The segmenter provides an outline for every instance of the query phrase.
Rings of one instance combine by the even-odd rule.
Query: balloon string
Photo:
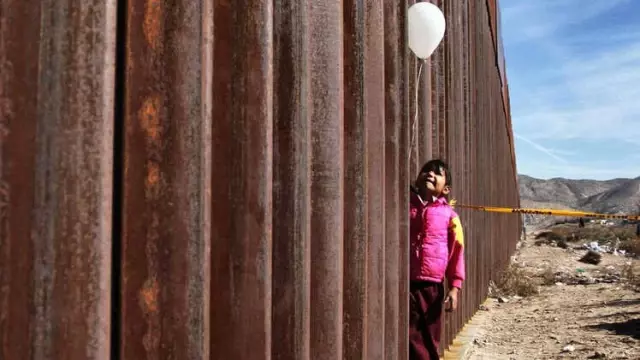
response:
[[[411,157],[415,144],[415,140],[417,131],[417,122],[419,110],[418,102],[419,98],[419,82],[423,66],[426,60],[420,60],[420,64],[418,72],[416,77],[415,84],[415,100],[414,104],[415,108],[415,113],[412,126],[412,134],[411,143],[409,149],[409,154],[408,159],[410,163]]]

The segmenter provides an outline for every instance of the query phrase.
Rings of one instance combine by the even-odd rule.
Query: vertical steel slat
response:
[[[445,98],[446,90],[445,92],[444,74],[443,74],[445,66],[444,61],[444,45],[442,42],[434,51],[430,58],[432,74],[431,73],[432,82],[431,82],[433,97],[433,112],[432,116],[433,122],[433,130],[432,153],[434,158],[442,158],[446,155],[442,151],[442,137],[444,133],[444,112],[446,111]],[[434,0],[433,3],[438,6],[444,11],[444,10],[439,0]]]
[[[432,84],[433,73],[432,56],[423,61],[423,66],[419,88],[418,106],[420,107],[419,112],[419,134],[418,138],[419,156],[414,172],[413,168],[411,172],[412,177],[416,177],[419,170],[424,163],[434,158],[433,147],[433,136],[435,129],[433,125],[434,117],[434,107],[433,98],[435,89]],[[410,102],[415,102],[415,93],[412,93]],[[410,114],[410,120],[413,121],[415,114]],[[411,0],[410,5],[416,2]],[[435,1],[427,1],[433,3]]]
[[[464,201],[464,184],[466,177],[464,171],[465,167],[464,158],[464,140],[461,136],[465,116],[464,109],[463,82],[465,74],[462,65],[464,59],[460,50],[464,28],[461,8],[465,5],[464,1],[448,3],[446,10],[450,30],[449,42],[446,48],[448,85],[447,86],[447,102],[448,106],[447,119],[447,150],[454,176],[452,193],[454,198],[460,201]],[[448,340],[452,340],[459,329],[464,325],[466,308],[471,305],[463,300],[467,291],[473,292],[475,284],[471,281],[465,281],[466,285],[459,295],[458,304],[458,309],[450,315],[448,331]],[[457,210],[463,224],[467,221],[464,210]]]
[[[363,55],[364,61],[363,87],[364,98],[363,119],[366,125],[366,158],[367,200],[367,287],[366,309],[367,315],[367,359],[395,358],[398,332],[398,308],[397,271],[397,247],[386,253],[386,213],[385,203],[386,199],[385,178],[386,161],[385,136],[385,55],[383,5],[382,0],[367,0],[364,9],[364,51]]]
[[[460,200],[469,203],[466,197],[467,193],[466,184],[468,177],[467,170],[469,166],[467,161],[466,142],[467,110],[468,100],[466,97],[466,82],[468,74],[468,69],[466,68],[465,33],[467,26],[467,20],[465,16],[467,2],[463,1],[456,5],[457,19],[457,32],[455,48],[458,74],[456,79],[457,83],[457,88],[456,90],[459,104],[458,115],[456,122],[456,146],[458,154],[459,168],[459,179],[456,184],[457,196]],[[468,317],[471,302],[465,301],[469,287],[467,287],[465,292],[459,293],[459,308],[458,312],[460,321],[460,326],[463,326],[465,321]],[[468,220],[467,211],[459,208],[457,211],[463,222],[463,230],[467,230],[466,224]],[[463,251],[468,251],[464,247]]]
[[[384,0],[384,65],[385,97],[384,101],[385,121],[384,127],[385,139],[385,180],[385,266],[386,270],[385,293],[386,308],[385,315],[387,326],[397,327],[397,340],[394,345],[393,335],[387,333],[385,343],[387,350],[386,354],[389,358],[408,359],[408,275],[408,186],[410,181],[409,167],[410,118],[409,81],[410,56],[406,44],[405,36],[407,1]],[[393,346],[397,346],[397,353],[390,349]]]
[[[416,86],[420,85],[416,83],[419,67],[420,59],[417,59],[414,55],[408,58],[408,87],[410,95],[410,99],[408,104],[409,126],[408,132],[409,140],[407,153],[409,153],[409,172],[412,174],[416,174],[419,170],[421,153],[420,152],[421,148],[420,125],[421,127],[419,108],[418,111],[418,119],[415,118],[416,110],[419,106],[416,102]]]
[[[0,359],[34,359],[34,348],[35,342],[33,326],[47,326],[47,324],[37,324],[31,310],[34,306],[34,265],[34,239],[30,238],[34,222],[32,215],[35,193],[35,158],[46,154],[39,154],[36,135],[38,119],[38,62],[40,45],[40,6],[30,2],[19,0],[4,0],[1,6],[0,17],[0,267],[0,337]]]
[[[447,125],[446,116],[448,104],[447,103],[447,93],[446,72],[447,67],[446,50],[447,43],[443,38],[443,41],[434,52],[432,56],[433,58],[437,58],[436,83],[438,87],[438,105],[437,128],[437,141],[436,143],[437,149],[433,150],[439,155],[437,157],[446,159],[448,155],[447,150],[446,136],[447,132]],[[446,15],[447,11],[447,3],[443,0],[434,1]],[[446,38],[450,32],[450,31],[445,33]]]
[[[399,191],[398,200],[398,212],[400,219],[398,223],[399,229],[398,249],[400,249],[399,264],[399,293],[400,303],[398,313],[399,332],[398,343],[400,347],[398,353],[398,359],[408,359],[408,353],[409,304],[408,298],[409,288],[409,252],[409,217],[405,215],[409,213],[409,192],[406,187],[412,180],[412,175],[409,171],[410,164],[403,157],[399,157],[398,184]],[[406,16],[409,2],[405,1],[399,2],[396,16],[398,20],[398,29],[404,29],[396,33],[400,56],[399,63],[400,67],[398,71],[399,83],[398,91],[400,108],[400,125],[399,130],[400,154],[404,153],[409,141],[410,114],[406,112],[409,108],[409,64],[410,52],[407,41],[406,32],[408,24]]]
[[[211,211],[212,215],[211,234],[211,355],[221,359],[256,359],[269,358],[271,353],[272,283],[272,195],[273,51],[273,5],[271,1],[250,1],[230,2],[223,0],[213,0],[214,30],[212,152]]]
[[[311,158],[311,256],[313,263],[311,270],[311,302],[310,319],[311,323],[310,354],[311,359],[336,359],[342,356],[343,274],[343,238],[344,163],[343,134],[344,129],[343,98],[343,31],[342,0],[332,0],[323,2],[309,2],[310,28],[313,34],[310,38],[309,49],[310,53],[308,70],[311,77],[310,84]]]
[[[419,171],[420,153],[421,148],[420,137],[420,113],[417,121],[415,118],[416,110],[419,105],[416,101],[416,86],[420,86],[416,82],[419,69],[419,64],[421,60],[417,58],[411,51],[407,61],[408,65],[407,71],[408,73],[408,83],[409,99],[407,109],[407,113],[409,120],[407,151],[407,155],[400,154],[401,157],[408,156],[408,172],[414,176]],[[416,2],[413,0],[405,0],[408,6],[412,5]],[[423,67],[423,74],[427,69]],[[401,29],[406,33],[407,29]]]
[[[430,59],[426,59],[424,62],[421,77],[419,101],[420,109],[420,135],[419,137],[420,155],[414,176],[416,176],[417,172],[424,163],[433,158],[432,138],[433,128],[434,130],[433,123],[432,84],[432,68]],[[411,121],[413,121],[413,115],[411,115]]]
[[[369,325],[368,297],[371,293],[368,287],[368,282],[376,279],[369,279],[368,274],[369,265],[376,269],[376,263],[370,264],[368,239],[369,235],[368,225],[369,188],[367,160],[368,154],[367,136],[368,132],[366,88],[365,65],[366,8],[363,1],[345,0],[344,5],[344,135],[345,180],[344,197],[344,264],[343,359],[366,359],[372,356],[367,350],[371,340],[367,337]],[[379,327],[372,330],[380,332]]]
[[[453,177],[452,181],[456,182],[453,187],[451,196],[456,195],[455,186],[460,175],[457,171],[457,152],[455,147],[452,143],[452,136],[455,136],[455,126],[457,111],[455,100],[455,81],[453,78],[455,75],[455,59],[452,53],[455,46],[455,37],[457,29],[454,23],[455,11],[455,3],[446,4],[446,8],[444,11],[446,24],[449,25],[444,37],[442,46],[442,50],[446,66],[443,73],[446,104],[444,115],[445,131],[442,137],[445,143],[444,150],[445,156],[450,167]],[[444,332],[443,336],[446,340],[450,339],[453,328],[457,326],[457,320],[458,310],[454,313],[445,313],[443,317],[444,328]],[[447,282],[445,280],[445,291],[449,290]],[[441,347],[445,346],[446,342],[441,342]]]
[[[472,76],[472,71],[471,62],[473,57],[470,48],[470,34],[473,29],[469,13],[469,9],[471,1],[465,1],[462,10],[464,12],[463,25],[462,51],[464,64],[463,63],[464,84],[463,82],[464,112],[464,120],[462,140],[464,145],[464,196],[461,200],[467,203],[473,203],[471,191],[474,176],[473,169],[473,159],[470,144],[470,133],[472,124],[473,108],[471,92]],[[463,293],[463,301],[467,304],[465,314],[465,318],[470,318],[474,313],[476,309],[472,300],[473,294],[482,291],[481,288],[477,282],[473,282],[472,287],[467,287]],[[470,238],[474,227],[472,212],[470,210],[462,211],[465,221],[463,226],[466,238]],[[469,258],[469,252],[472,245],[469,241],[465,241],[465,260]],[[468,281],[472,281],[473,276],[467,275]]]
[[[3,3],[0,18],[0,189],[0,308],[1,358],[60,359],[109,359],[110,333],[111,233],[115,39],[116,1],[96,1],[75,5],[50,1],[35,3],[10,1]]]
[[[309,24],[307,2],[295,0],[275,0],[274,5],[274,81],[273,186],[273,265],[272,348],[271,358],[276,359],[309,359],[310,345],[310,269],[311,265],[310,250],[310,157],[309,91],[308,52]]]
[[[468,4],[470,27],[469,43],[470,81],[470,87],[472,90],[470,96],[470,124],[469,135],[471,162],[471,177],[475,180],[470,188],[471,203],[479,203],[479,195],[477,190],[480,186],[479,181],[479,167],[477,151],[478,151],[478,134],[479,130],[477,120],[480,114],[478,112],[478,98],[477,65],[479,55],[476,47],[477,31],[476,22],[476,2],[470,0]],[[478,249],[477,243],[482,241],[480,233],[480,226],[475,226],[481,224],[478,214],[473,213],[469,222],[471,233],[465,241],[469,248],[466,254],[466,259],[468,264],[472,265],[472,260]],[[470,266],[467,272],[473,281],[481,285],[483,280],[481,272]],[[478,296],[474,294],[470,298],[474,302]]]
[[[95,1],[73,6],[44,1],[42,5],[39,82],[38,87],[38,103],[36,171],[34,185],[39,184],[34,199],[32,238],[34,249],[35,295],[35,330],[34,359],[75,359],[85,357],[108,359],[109,349],[111,262],[112,145],[113,137],[115,30],[115,1]],[[90,21],[94,27],[83,26]]]
[[[406,109],[409,117],[408,139],[407,148],[407,156],[400,153],[400,157],[408,157],[408,170],[411,175],[417,173],[420,159],[420,117],[414,123],[417,104],[415,99],[416,87],[416,79],[418,72],[419,60],[412,51],[407,49],[408,58],[407,61],[408,84],[409,98]],[[416,0],[403,0],[407,7],[416,3]],[[394,13],[394,17],[398,17],[401,13],[401,9],[395,9]],[[408,30],[404,27],[399,29],[403,34],[407,34]],[[402,50],[397,56],[401,56]],[[402,40],[406,39],[403,35]],[[423,72],[427,69],[423,68]],[[399,39],[395,39],[397,42]]]
[[[121,358],[170,358],[174,357],[205,358],[209,357],[209,297],[210,265],[211,123],[212,5],[210,1],[176,1],[169,3],[129,0],[126,4],[126,32],[124,114],[124,134],[124,157],[122,213],[121,280],[122,284],[120,354]]]

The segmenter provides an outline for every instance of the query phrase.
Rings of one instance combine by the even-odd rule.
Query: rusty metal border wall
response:
[[[464,203],[514,207],[519,205],[508,93],[496,0],[434,0],[445,12],[448,27],[443,43],[426,63],[419,85],[414,82],[419,64],[406,47],[406,9],[413,1],[371,0],[274,0],[248,1],[206,0],[88,0],[80,3],[3,0],[0,4],[0,359],[407,359],[408,323],[408,185],[423,161],[440,156],[452,163],[453,197]],[[467,275],[458,312],[446,315],[442,348],[446,347],[487,295],[487,284],[509,261],[522,225],[518,216],[459,210],[466,234]],[[410,149],[415,87],[419,86],[417,145]]]

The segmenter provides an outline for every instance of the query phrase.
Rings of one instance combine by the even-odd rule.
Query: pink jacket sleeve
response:
[[[454,212],[449,224],[448,240],[449,256],[449,260],[446,271],[446,276],[449,282],[449,286],[452,287],[461,288],[462,283],[465,279],[464,243],[464,238],[463,229],[458,215]]]

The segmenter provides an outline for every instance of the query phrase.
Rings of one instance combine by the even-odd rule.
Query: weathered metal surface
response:
[[[311,257],[313,261],[310,271],[311,280],[310,337],[310,358],[315,359],[335,359],[342,356],[343,338],[343,253],[344,169],[343,148],[344,144],[343,83],[344,79],[343,42],[343,16],[342,0],[332,0],[322,2],[312,1],[308,3],[310,27],[313,35],[310,36],[308,66],[311,82],[309,92],[311,103],[309,113],[311,124],[310,136],[311,246]]]
[[[405,16],[408,5],[406,1],[384,0],[384,35],[385,123],[385,170],[385,303],[385,358],[392,359],[396,358],[403,359],[408,357],[408,216],[408,197],[409,171],[409,99],[408,95],[409,83],[408,61],[409,51],[406,46],[405,30],[406,26]]]
[[[31,324],[36,325],[32,310],[34,305],[34,246],[30,232],[34,223],[31,215],[34,203],[36,139],[36,128],[38,121],[38,70],[37,61],[28,61],[39,58],[40,8],[21,0],[5,0],[0,3],[0,359],[19,358],[34,359],[34,335]]]
[[[296,0],[275,0],[274,5],[274,54],[273,77],[278,80],[274,85],[273,119],[274,123],[273,136],[273,254],[272,359],[310,359],[310,270],[311,266],[310,219],[310,122],[308,114],[312,102],[309,96],[310,78],[307,69],[309,59],[308,50],[310,33],[307,2]]]
[[[380,241],[369,245],[369,190],[371,185],[368,181],[368,134],[369,124],[367,117],[369,103],[365,94],[374,89],[368,89],[371,79],[364,70],[368,68],[366,61],[365,52],[368,48],[366,39],[369,34],[366,24],[367,10],[363,1],[345,0],[344,5],[344,130],[345,177],[344,200],[344,250],[343,359],[366,359],[372,354],[368,347],[372,344],[368,338],[371,316],[368,298],[376,294],[373,305],[378,305],[381,292],[379,288],[370,288],[368,280],[368,268],[373,265],[373,270],[380,269],[380,263],[371,264],[369,249],[373,246],[380,248]],[[376,321],[381,319],[378,312]]]
[[[123,117],[115,120],[123,122],[123,172],[121,176],[122,195],[121,253],[115,255],[121,260],[121,282],[119,352],[122,359],[208,358],[209,354],[210,243],[211,205],[211,128],[212,2],[208,0],[163,2],[152,0],[131,0],[126,2],[126,39],[121,39],[125,52],[120,65],[123,69]]]
[[[367,272],[366,276],[367,294],[366,306],[367,318],[367,349],[366,358],[395,358],[396,348],[386,344],[395,344],[397,340],[397,311],[398,307],[397,280],[394,275],[397,275],[398,259],[393,256],[398,250],[396,245],[387,255],[386,248],[390,244],[386,243],[386,198],[385,188],[387,184],[385,177],[386,158],[385,117],[385,62],[383,0],[368,0],[364,6],[364,50],[362,55],[364,60],[363,87],[364,104],[362,121],[366,124],[366,157],[367,209],[366,219],[368,231],[366,239],[367,249]],[[397,189],[396,183],[391,182],[387,185],[392,189]],[[397,237],[397,230],[389,235]],[[396,169],[390,169],[392,173]]]
[[[423,65],[421,81],[415,82],[419,64],[406,46],[406,10],[413,0],[337,0],[327,1],[261,0],[232,2],[224,0],[130,0],[118,2],[117,69],[114,75],[116,0],[74,6],[48,1],[42,4],[4,0],[0,9],[0,332],[2,358],[67,359],[108,358],[110,344],[114,358],[279,359],[406,359],[408,355],[408,186],[424,161],[441,156],[452,165],[454,198],[463,203],[518,206],[518,198],[508,94],[496,1],[432,1],[445,11],[448,26],[444,41]],[[521,228],[520,217],[459,210],[466,233],[467,277],[456,313],[444,315],[443,350],[487,295],[487,284],[508,262]],[[419,111],[414,146],[412,125],[416,107]],[[113,140],[114,108],[117,133]]]
[[[106,0],[72,4],[46,1],[40,3],[6,0],[0,6],[0,313],[0,359],[109,359],[110,341],[111,221],[115,35],[116,1]]]
[[[271,1],[249,1],[231,2],[224,0],[214,0],[214,21],[212,163],[211,200],[212,204],[211,237],[211,356],[220,359],[268,359],[271,353],[272,285],[272,149],[273,99],[273,5]]]

